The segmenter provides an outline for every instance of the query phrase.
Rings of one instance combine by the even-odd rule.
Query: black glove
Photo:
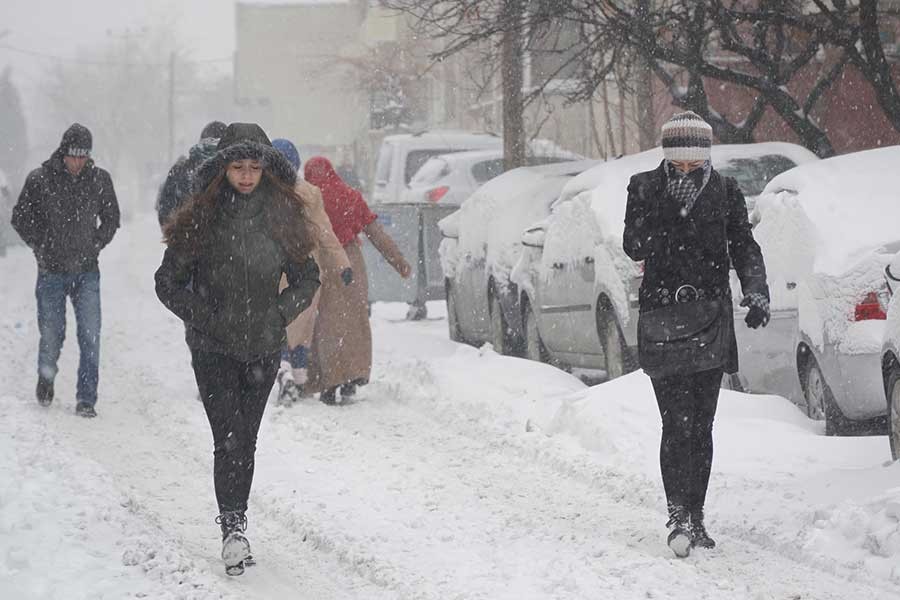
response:
[[[343,282],[345,286],[349,286],[353,280],[353,275],[352,268],[348,267],[341,271],[340,275]]]
[[[769,300],[764,294],[757,292],[751,292],[744,297],[740,304],[742,306],[749,307],[749,311],[745,319],[747,326],[753,329],[766,326],[770,319]]]

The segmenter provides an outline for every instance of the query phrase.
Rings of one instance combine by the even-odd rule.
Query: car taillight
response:
[[[427,197],[430,202],[437,202],[443,198],[449,190],[449,186],[440,186],[432,189],[427,192]]]
[[[886,313],[879,298],[879,294],[875,292],[869,292],[862,301],[855,306],[854,317],[854,321],[877,320],[882,320],[886,319]]]

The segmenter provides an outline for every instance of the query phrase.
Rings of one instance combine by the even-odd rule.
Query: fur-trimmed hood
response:
[[[193,192],[198,192],[206,188],[220,171],[224,171],[229,163],[236,160],[249,159],[259,160],[270,175],[276,177],[288,186],[293,187],[296,181],[296,171],[287,159],[273,147],[265,132],[259,125],[251,123],[232,123],[227,128],[217,144],[215,154],[200,165],[196,172],[193,183]]]

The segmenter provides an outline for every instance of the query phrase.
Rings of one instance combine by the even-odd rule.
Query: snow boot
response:
[[[244,535],[247,527],[247,519],[243,511],[225,511],[216,518],[216,523],[220,525],[223,539],[222,556],[227,574],[234,576],[243,574],[245,566],[255,564],[252,557],[249,542]]]
[[[350,382],[344,384],[340,386],[340,393],[342,398],[347,398],[351,397],[355,395],[357,391],[357,386],[355,382]]]
[[[41,406],[46,407],[50,406],[54,397],[54,384],[53,380],[39,377],[36,388],[36,397],[37,401]]]
[[[331,388],[322,391],[319,396],[319,400],[323,403],[327,405],[336,405],[336,399],[337,387]]]
[[[705,528],[703,509],[697,511],[691,511],[691,521],[690,519],[692,542],[692,546],[708,549],[715,548],[716,542],[709,535]]]
[[[86,418],[93,418],[97,416],[97,412],[93,406],[85,402],[78,402],[76,406],[76,415]]]
[[[669,505],[669,519],[666,525],[669,530],[669,534],[667,539],[667,543],[677,557],[682,558],[689,556],[692,544],[691,530],[689,513],[683,506],[677,505]]]
[[[299,401],[303,395],[301,387],[294,378],[293,371],[289,363],[282,361],[281,366],[276,378],[279,388],[277,403],[282,406],[290,406]]]

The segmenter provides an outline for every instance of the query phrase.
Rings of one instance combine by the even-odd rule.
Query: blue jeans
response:
[[[101,316],[100,293],[100,275],[97,271],[81,273],[54,273],[39,271],[36,286],[37,309],[40,338],[38,358],[38,371],[41,378],[52,381],[58,372],[57,363],[65,337],[66,329],[66,296],[71,298],[77,325],[77,336],[80,352],[76,397],[78,402],[93,406],[97,399]]]

